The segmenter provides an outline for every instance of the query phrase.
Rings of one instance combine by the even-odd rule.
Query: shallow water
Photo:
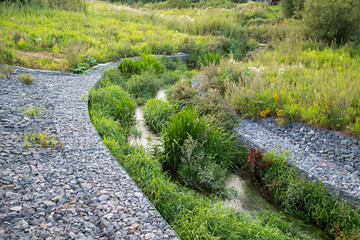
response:
[[[152,130],[148,127],[144,118],[142,107],[137,107],[135,113],[135,118],[137,122],[137,127],[141,132],[141,137],[136,137],[132,136],[129,140],[130,144],[133,145],[141,145],[147,148],[154,144],[160,143],[159,142],[160,136],[152,132]],[[157,93],[156,98],[166,100],[165,90],[164,89],[160,89]]]
[[[307,223],[296,217],[285,214],[278,209],[267,201],[251,184],[240,176],[235,174],[230,174],[226,181],[226,188],[231,192],[232,199],[226,199],[224,202],[225,206],[231,207],[238,211],[255,211],[268,210],[277,212],[284,216],[286,220],[293,223],[299,227],[305,232],[312,234],[315,238],[327,240],[331,238],[313,224]]]

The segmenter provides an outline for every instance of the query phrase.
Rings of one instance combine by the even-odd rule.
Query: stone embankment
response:
[[[53,71],[37,70],[15,67],[15,73],[8,79],[0,78],[0,239],[163,239],[179,239],[176,234],[107,149],[89,119],[87,97],[90,89],[102,76],[105,68],[117,65],[113,64],[102,64],[82,75],[67,74]],[[42,133],[47,129],[60,143],[57,147],[24,146],[24,136],[29,133]],[[24,116],[21,111],[32,106],[41,107],[42,113],[36,116]],[[27,85],[18,80],[21,73],[29,73],[36,79],[32,85]],[[185,54],[178,54],[170,57],[186,58]]]

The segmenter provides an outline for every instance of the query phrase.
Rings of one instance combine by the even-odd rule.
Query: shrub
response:
[[[227,168],[232,167],[237,164],[236,158],[240,153],[239,147],[236,142],[234,136],[210,122],[205,120],[204,116],[199,116],[193,109],[183,109],[173,117],[172,121],[163,130],[163,145],[164,149],[163,158],[165,168],[172,171],[177,171],[179,166],[181,163],[181,154],[184,143],[189,137],[199,142],[200,146],[204,147],[204,153],[209,159],[212,158],[214,162]]]
[[[304,19],[307,26],[307,31],[310,37],[330,43],[334,42],[341,43],[354,40],[359,37],[360,23],[360,2],[356,0],[318,0],[316,1],[306,1],[305,8]]]
[[[0,77],[2,76],[6,78],[7,79],[9,79],[11,75],[12,73],[13,75],[13,68],[12,68],[7,65],[2,65],[4,66],[0,66]]]
[[[125,92],[121,87],[114,85],[110,85],[103,88],[95,89],[91,89],[90,97],[89,101],[91,106],[94,110],[102,111],[105,115],[125,126],[131,125],[134,121],[134,117],[136,105],[135,102],[129,93]]]
[[[138,60],[134,59],[125,59],[121,61],[118,65],[118,68],[123,75],[124,73],[124,76],[129,77],[132,75],[136,74],[140,74],[141,72],[150,68],[154,69],[156,74],[159,75],[164,71],[165,67],[162,63],[161,60],[159,60],[154,56],[143,54]]]
[[[156,132],[160,133],[165,126],[166,126],[167,122],[170,118],[175,112],[175,110],[173,106],[163,100],[159,99],[152,99],[147,102],[143,108],[144,116],[145,119],[150,128]]]
[[[235,109],[230,105],[229,105],[221,95],[219,90],[210,88],[207,92],[200,97],[195,98],[192,102],[194,104],[194,108],[201,114],[212,115],[220,125],[227,129],[231,129],[237,124]]]
[[[19,80],[25,83],[26,84],[31,84],[36,80],[30,75],[32,74],[27,73],[29,74],[23,74],[19,75]]]
[[[196,95],[197,95],[197,91],[191,87],[189,83],[185,81],[181,81],[172,86],[170,90],[168,95],[170,95],[168,98],[170,102],[178,107],[178,109],[182,109],[185,106],[190,103],[191,99]]]
[[[282,9],[285,16],[286,17],[288,18],[293,17],[300,18],[304,9],[304,5],[306,0],[282,0],[281,3]]]

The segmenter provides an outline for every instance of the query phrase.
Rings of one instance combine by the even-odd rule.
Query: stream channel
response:
[[[231,193],[232,199],[219,200],[226,206],[231,207],[238,211],[260,211],[262,210],[275,211],[281,214],[288,221],[293,223],[299,227],[305,232],[312,234],[316,238],[325,240],[332,239],[327,234],[313,224],[304,221],[294,216],[286,214],[280,210],[278,206],[274,205],[265,199],[249,181],[237,174],[231,173],[227,179],[226,186],[230,193]],[[153,143],[159,143],[160,136],[152,131],[146,123],[143,113],[142,107],[136,107],[135,118],[137,122],[137,127],[141,132],[141,137],[133,137],[129,139],[131,145],[141,145],[148,149]],[[166,101],[165,89],[160,89],[157,93],[156,98],[161,99]]]

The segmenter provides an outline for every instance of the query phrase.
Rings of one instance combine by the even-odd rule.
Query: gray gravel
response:
[[[35,70],[15,67],[16,73],[9,79],[0,78],[0,239],[178,239],[177,235],[148,200],[104,145],[94,128],[88,116],[87,94],[90,88],[102,77],[104,68],[113,66],[116,64],[103,64],[83,75],[66,74],[58,72]],[[32,146],[28,148],[24,146],[23,136],[28,133],[42,132],[46,129],[63,143],[63,148]],[[19,110],[30,105],[42,105],[44,114],[40,117],[23,116]],[[31,73],[36,82],[30,86],[20,82],[18,78],[20,73]]]

